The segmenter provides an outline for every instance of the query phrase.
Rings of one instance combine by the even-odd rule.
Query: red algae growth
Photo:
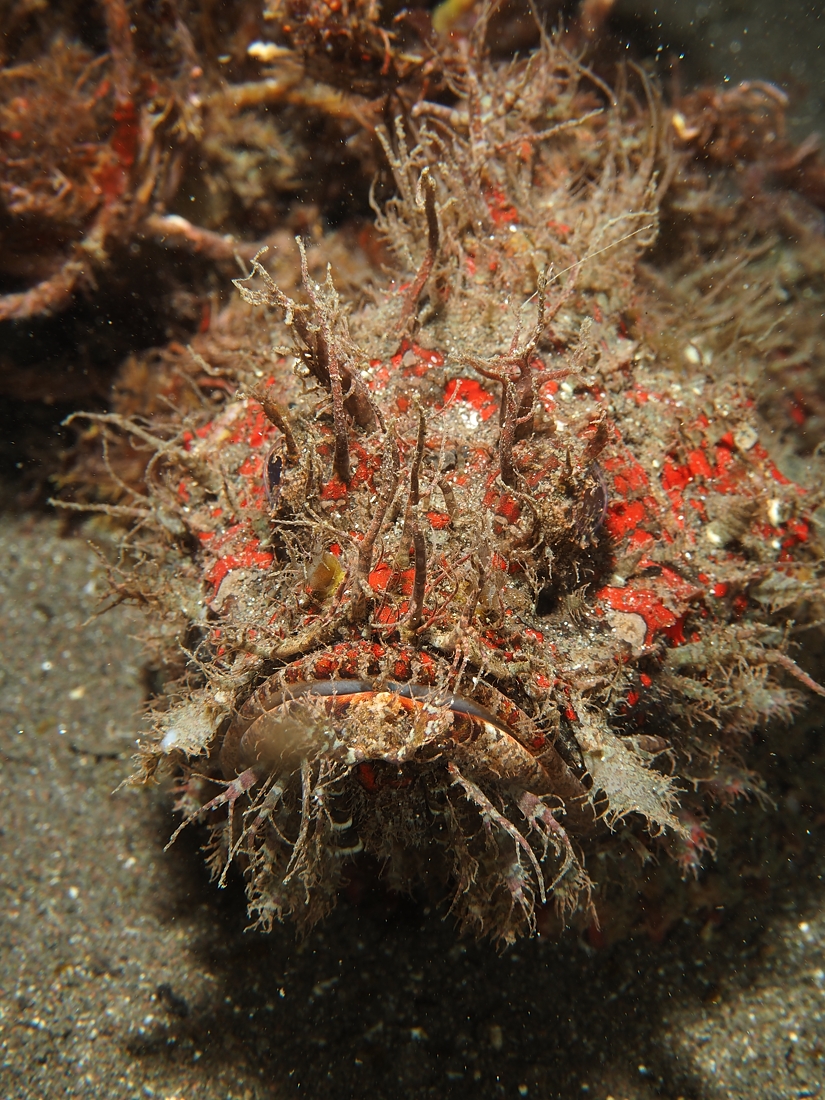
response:
[[[745,762],[751,733],[774,719],[787,720],[820,685],[797,663],[793,631],[823,619],[821,486],[796,484],[776,465],[749,381],[766,369],[752,290],[737,330],[739,267],[723,273],[719,256],[665,252],[651,266],[661,221],[678,210],[684,237],[692,181],[670,121],[643,75],[625,72],[614,92],[549,39],[524,60],[496,65],[485,55],[483,15],[468,45],[450,61],[451,107],[422,98],[380,136],[395,192],[375,213],[395,262],[391,274],[344,301],[332,271],[314,279],[298,241],[303,282],[291,298],[258,255],[232,303],[190,352],[214,392],[203,404],[154,424],[107,413],[97,423],[150,454],[144,488],[110,510],[136,519],[113,583],[117,599],[139,600],[170,678],[142,744],[139,779],[169,769],[176,777],[181,829],[203,820],[210,830],[208,862],[221,884],[234,863],[246,876],[250,913],[263,928],[288,915],[305,927],[327,914],[356,863],[371,855],[395,889],[430,888],[463,927],[503,942],[571,920],[596,927],[610,880],[632,882],[648,857],[670,857],[689,875],[713,852],[706,809],[761,788]],[[705,263],[721,274],[713,291],[700,292]],[[770,303],[762,305],[766,342],[774,321]]]

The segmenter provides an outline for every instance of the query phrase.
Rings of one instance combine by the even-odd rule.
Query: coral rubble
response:
[[[614,92],[548,39],[524,60],[494,65],[483,53],[483,19],[469,47],[449,62],[450,105],[421,96],[391,127],[378,129],[396,192],[376,213],[394,259],[390,276],[342,296],[333,269],[315,277],[300,244],[301,286],[291,290],[257,257],[235,300],[189,352],[200,397],[150,421],[114,412],[91,419],[101,433],[127,439],[148,458],[143,486],[126,485],[114,512],[136,520],[113,581],[116,598],[141,601],[171,678],[141,749],[141,776],[173,770],[183,824],[203,818],[211,831],[209,863],[222,883],[234,861],[246,874],[250,910],[263,928],[288,914],[305,927],[329,910],[354,861],[370,853],[399,890],[424,881],[447,901],[460,924],[503,941],[534,930],[540,905],[593,920],[610,860],[663,851],[691,874],[714,844],[704,827],[706,806],[759,788],[743,759],[754,728],[793,715],[806,692],[825,693],[792,656],[789,630],[823,618],[821,489],[790,482],[766,447],[750,382],[764,363],[776,320],[769,292],[740,293],[741,268],[705,254],[693,271],[681,244],[707,211],[686,156],[669,148],[673,127],[643,75],[628,71]],[[670,245],[653,252],[662,217],[668,220]]]

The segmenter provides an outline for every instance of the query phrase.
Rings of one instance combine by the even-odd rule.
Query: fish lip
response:
[[[511,736],[513,732],[491,712],[468,698],[451,692],[410,682],[354,680],[327,680],[307,681],[290,685],[273,700],[272,710],[286,702],[310,696],[335,699],[348,703],[354,701],[358,696],[365,698],[383,693],[388,693],[413,702],[428,703],[434,707],[443,707],[470,719],[484,723]]]

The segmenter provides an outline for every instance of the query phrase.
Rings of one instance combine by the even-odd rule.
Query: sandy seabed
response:
[[[116,788],[127,772],[147,688],[137,612],[121,607],[83,625],[99,606],[107,583],[96,553],[82,540],[61,538],[54,520],[5,518],[0,527],[0,759],[2,763],[0,961],[0,1095],[9,1100],[61,1097],[161,1098],[380,1097],[581,1097],[618,1100],[817,1097],[825,1092],[825,849],[825,813],[809,812],[811,790],[822,792],[822,733],[809,718],[803,733],[774,736],[767,784],[778,808],[740,805],[736,826],[753,836],[755,858],[767,846],[778,869],[766,884],[757,874],[714,919],[685,918],[659,944],[642,935],[594,952],[571,934],[561,943],[525,941],[505,953],[457,937],[450,921],[407,900],[394,903],[376,892],[355,892],[301,944],[289,926],[267,936],[249,932],[240,882],[221,892],[207,881],[194,828],[169,852],[162,850],[173,826],[168,790]],[[726,875],[723,845],[714,876]]]

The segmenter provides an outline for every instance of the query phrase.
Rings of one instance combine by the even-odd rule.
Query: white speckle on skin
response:
[[[733,436],[735,445],[740,451],[745,452],[749,451],[758,441],[758,434],[752,426],[746,424],[741,426],[734,432]]]
[[[462,407],[459,410],[459,416],[466,427],[471,430],[476,430],[479,426],[481,422],[481,418],[479,414],[475,409]]]
[[[167,731],[162,740],[160,746],[162,751],[167,753],[177,746],[179,739],[179,731],[173,727]]]
[[[767,513],[769,521],[773,527],[779,527],[784,521],[785,517],[784,513],[783,502],[777,498],[773,498],[768,503]]]

